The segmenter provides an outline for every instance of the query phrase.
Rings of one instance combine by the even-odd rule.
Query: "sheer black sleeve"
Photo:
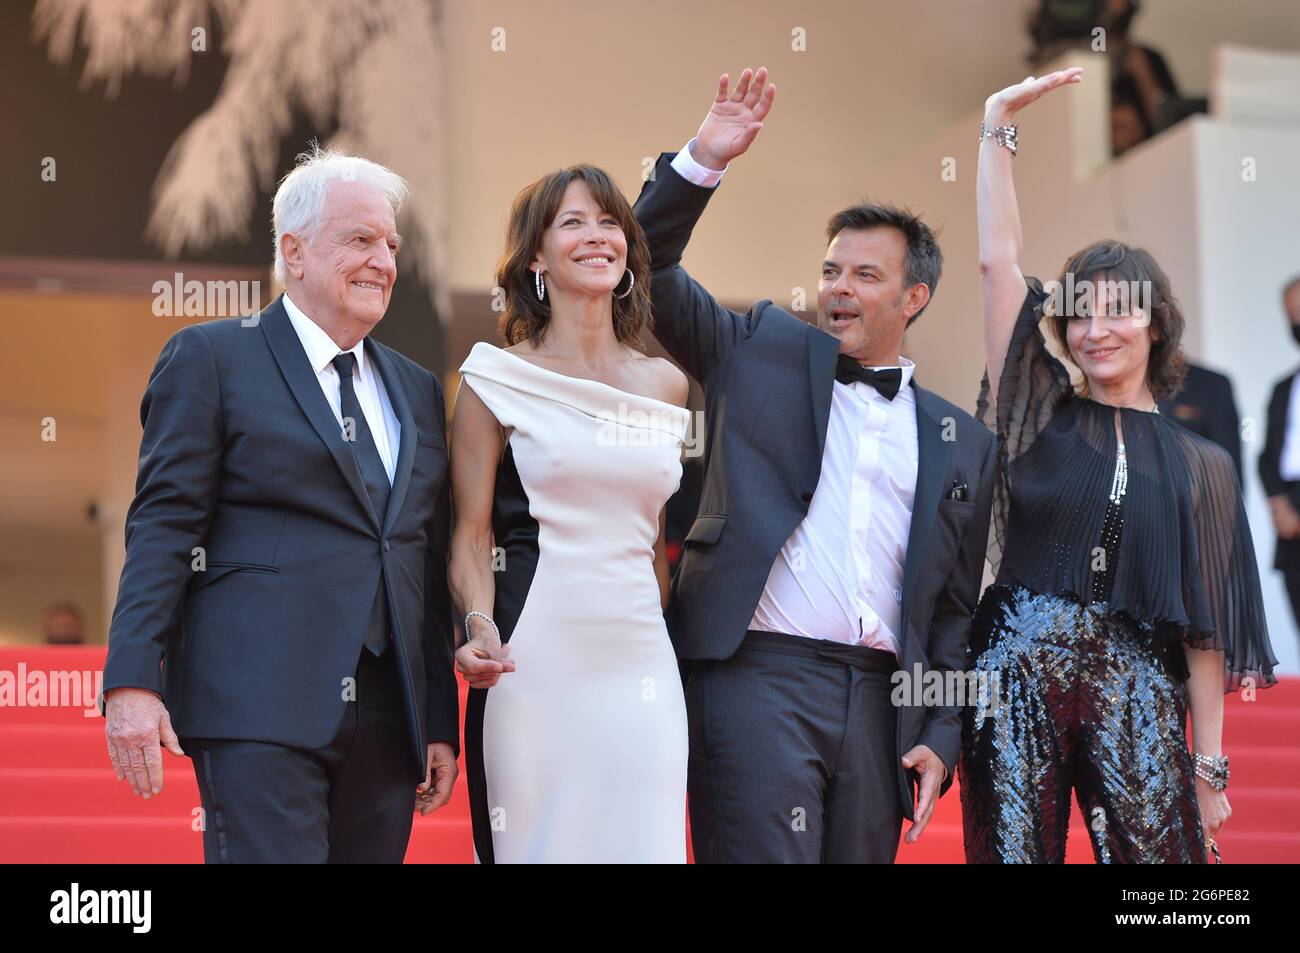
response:
[[[976,413],[977,419],[994,431],[997,437],[998,467],[994,489],[993,512],[993,532],[990,538],[988,557],[994,576],[998,573],[1005,548],[1010,498],[1009,466],[1031,447],[1040,432],[1046,427],[1057,407],[1073,393],[1069,372],[1049,350],[1039,326],[1047,296],[1037,278],[1027,277],[1026,295],[1014,327],[999,381],[995,407],[987,371],[983,375]]]
[[[1232,460],[1221,448],[1206,441],[1183,439],[1200,567],[1199,590],[1192,599],[1203,604],[1203,612],[1192,613],[1209,624],[1187,628],[1185,640],[1196,648],[1224,651],[1225,657],[1225,691],[1234,691],[1246,681],[1258,688],[1277,683],[1273,670],[1277,664],[1269,640],[1254,546]]]

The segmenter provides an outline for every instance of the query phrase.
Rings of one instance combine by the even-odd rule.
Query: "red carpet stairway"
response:
[[[200,835],[192,828],[199,799],[190,761],[165,754],[165,785],[162,794],[147,801],[133,796],[125,783],[116,781],[107,758],[103,719],[84,715],[81,705],[92,701],[64,694],[65,707],[12,705],[35,700],[19,686],[18,698],[4,696],[0,714],[0,862],[128,863],[133,862],[199,862],[202,858]],[[1249,702],[1235,695],[1226,699],[1225,750],[1232,760],[1232,818],[1219,841],[1225,862],[1300,862],[1300,679],[1288,679]],[[407,862],[469,862],[473,858],[463,769],[450,805],[428,818],[416,816]],[[57,672],[97,672],[103,668],[103,648],[0,648],[0,670],[10,689],[20,673],[40,672],[47,682]],[[928,830],[917,844],[900,847],[900,862],[962,862],[960,803],[955,786],[941,801]],[[1077,804],[1070,833],[1068,861],[1092,862]]]

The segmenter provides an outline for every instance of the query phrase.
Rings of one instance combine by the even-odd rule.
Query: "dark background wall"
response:
[[[34,41],[31,16],[35,0],[5,0],[0,6],[0,218],[0,257],[112,259],[159,262],[159,278],[169,278],[176,269],[145,236],[154,181],[173,142],[215,99],[227,68],[219,21],[208,23],[208,52],[193,54],[185,83],[133,73],[124,75],[117,98],[108,99],[103,82],[83,88],[81,79],[87,53],[80,43],[70,63],[58,66],[49,60],[45,43]],[[400,272],[388,313],[375,336],[440,374],[443,367],[443,334],[420,278],[408,269]],[[248,241],[226,241],[201,250],[185,250],[184,261],[269,268],[273,257],[270,192],[261,193],[252,216]],[[306,115],[297,114],[291,133],[282,139],[277,178],[292,168],[293,158],[314,137],[326,141],[336,126],[315,127]],[[57,162],[56,182],[41,181],[42,162],[47,155]]]

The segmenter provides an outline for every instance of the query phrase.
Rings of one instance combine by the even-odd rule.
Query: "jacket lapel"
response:
[[[918,467],[903,579],[902,619],[905,629],[915,587],[943,491],[942,481],[947,469],[952,446],[951,442],[943,440],[943,426],[931,401],[930,393],[916,385],[914,376],[912,384],[916,403],[918,447]]]
[[[826,439],[836,364],[839,348],[839,340],[813,327],[807,336],[808,346],[808,359],[814,426],[818,443],[816,465],[820,467]]]
[[[271,351],[295,399],[329,451],[342,474],[376,529],[379,527],[354,454],[344,441],[341,428],[323,393],[281,300],[277,298],[262,314],[260,324]]]
[[[365,345],[367,356],[378,370],[390,403],[400,425],[400,444],[395,469],[393,484],[383,521],[383,535],[387,536],[401,510],[410,481],[413,464],[416,429],[409,401],[390,359],[383,349],[367,338]]]

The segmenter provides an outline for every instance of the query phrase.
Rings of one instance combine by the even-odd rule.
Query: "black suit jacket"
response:
[[[674,579],[666,618],[677,652],[684,659],[724,659],[741,645],[778,552],[807,512],[819,479],[839,347],[838,340],[765,300],[742,315],[722,307],[679,264],[694,227],[715,190],[692,185],[671,168],[672,154],[663,154],[634,207],[651,249],[654,333],[664,347],[704,388],[708,432],[701,509],[685,540],[685,552]],[[965,671],[971,621],[980,591],[988,535],[995,460],[994,435],[958,407],[913,383],[918,424],[918,472],[903,583],[900,667],[907,673]],[[897,730],[898,756],[919,743],[929,746],[949,767],[941,793],[951,785],[960,748],[960,707],[900,706]],[[914,778],[898,769],[905,814],[912,816]],[[966,500],[949,499],[954,484],[967,484]]]
[[[1172,398],[1158,403],[1161,413],[1193,432],[1222,446],[1232,457],[1239,483],[1243,482],[1241,452],[1240,423],[1231,383],[1225,375],[1194,364],[1188,363],[1186,381],[1179,393]]]
[[[452,664],[451,608],[445,575],[450,517],[444,402],[440,384],[433,374],[372,338],[365,341],[368,365],[377,368],[402,430],[387,514],[374,515],[359,469],[280,299],[275,300],[247,327],[237,317],[188,326],[173,336],[161,351],[141,406],[143,430],[136,493],[126,518],[126,556],[110,630],[104,689],[134,686],[161,694],[178,736],[267,741],[300,748],[317,748],[333,740],[345,712],[344,679],[354,676],[366,626],[381,579],[389,601],[396,654],[409,728],[413,772],[425,776],[428,742],[446,741],[458,749],[458,695]],[[205,550],[206,569],[192,570],[196,546]]]
[[[1287,432],[1291,390],[1295,374],[1277,381],[1268,404],[1266,437],[1264,447],[1258,459],[1258,472],[1267,496],[1287,496],[1293,505],[1300,509],[1300,481],[1288,480],[1283,477],[1281,471],[1281,459]],[[1300,540],[1277,539],[1274,568],[1285,571],[1300,571]]]

